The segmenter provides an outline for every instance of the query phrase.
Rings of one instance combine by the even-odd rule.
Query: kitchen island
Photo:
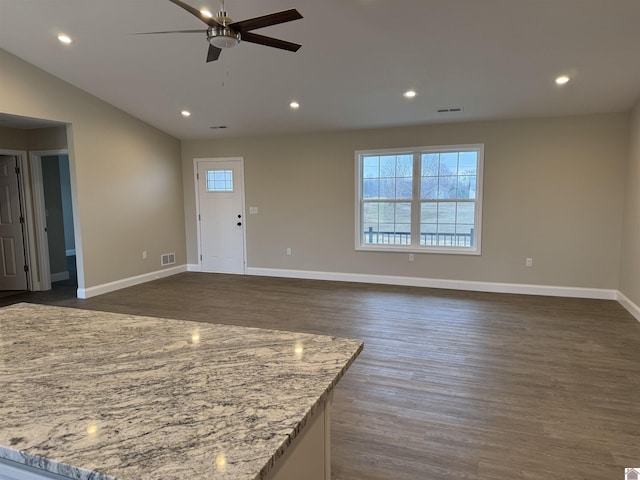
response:
[[[329,412],[333,388],[364,347],[361,341],[316,335],[25,304],[20,304],[0,309],[0,478],[69,478],[81,480],[237,480],[306,478],[329,479]]]

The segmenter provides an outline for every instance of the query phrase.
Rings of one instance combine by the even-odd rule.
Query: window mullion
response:
[[[421,165],[420,160],[421,156],[419,152],[413,152],[413,173],[412,190],[411,213],[411,247],[417,247],[420,245],[420,209]]]

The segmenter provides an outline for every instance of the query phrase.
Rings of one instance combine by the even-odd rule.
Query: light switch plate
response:
[[[258,207],[249,207],[249,213],[252,214],[258,214]]]

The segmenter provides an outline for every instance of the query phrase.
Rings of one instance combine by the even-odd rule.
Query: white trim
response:
[[[617,294],[616,290],[588,288],[506,283],[450,280],[427,278],[360,274],[280,269],[260,268],[250,267],[247,272],[248,275],[308,279],[349,282],[409,286],[457,290],[502,293],[582,298],[616,300]]]
[[[67,280],[71,277],[68,271],[65,271],[61,272],[51,273],[51,283],[59,281]]]
[[[617,293],[617,301],[632,315],[640,322],[640,307],[625,295],[619,291]]]
[[[40,152],[29,152],[29,158],[30,168],[34,218],[35,236],[37,247],[39,254],[37,259],[40,282],[39,290],[51,290],[51,275],[49,261],[49,255],[46,224],[45,204]]]
[[[111,282],[87,288],[78,288],[77,294],[78,298],[85,299],[133,286],[182,273],[187,271],[187,265],[181,265],[164,269]]]
[[[187,267],[187,271],[190,272],[201,272],[201,265],[199,264],[188,264]]]
[[[66,250],[66,256],[72,256],[76,255],[76,252],[75,247],[74,249],[70,249]]]

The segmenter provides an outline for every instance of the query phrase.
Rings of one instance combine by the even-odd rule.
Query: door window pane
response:
[[[234,190],[233,185],[233,170],[207,170],[206,175],[206,188],[207,192],[231,192]]]

